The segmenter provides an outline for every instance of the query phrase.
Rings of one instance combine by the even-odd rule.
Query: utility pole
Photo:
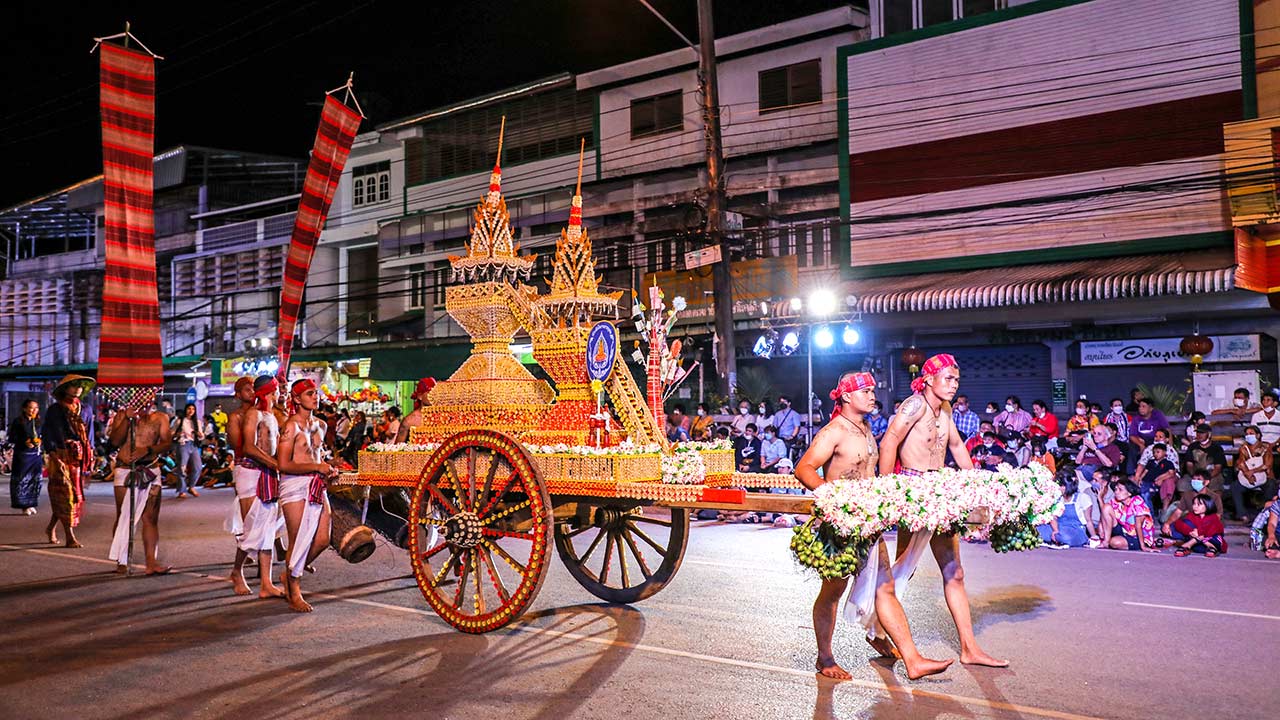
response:
[[[731,252],[725,243],[724,226],[725,197],[722,177],[724,160],[721,139],[720,112],[715,51],[712,0],[697,0],[699,31],[699,78],[702,92],[707,178],[706,231],[708,245],[720,249],[720,261],[713,265],[713,297],[715,317],[715,332],[718,339],[716,363],[719,393],[730,395],[736,382],[736,365],[734,331],[732,283],[730,270]]]

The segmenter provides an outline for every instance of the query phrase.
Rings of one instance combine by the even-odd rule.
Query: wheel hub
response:
[[[632,511],[609,507],[596,508],[595,522],[595,526],[607,531],[611,531],[616,530],[624,526],[625,520]]]
[[[475,512],[463,511],[449,518],[443,525],[443,533],[447,542],[455,546],[468,549],[475,547],[481,543],[483,526]]]

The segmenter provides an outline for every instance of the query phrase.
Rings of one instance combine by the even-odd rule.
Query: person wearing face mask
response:
[[[1049,452],[1046,439],[1033,437],[1030,441],[1031,454],[1030,457],[1030,462],[1034,462],[1043,466],[1051,472],[1056,474],[1057,470],[1057,463],[1055,458],[1051,452]]]
[[[773,416],[769,411],[768,405],[762,399],[756,407],[756,411],[755,420],[757,427],[762,429],[770,425],[774,425]]]
[[[966,442],[975,436],[980,431],[981,417],[970,409],[968,396],[960,394],[955,397],[952,408],[952,420],[957,430]]]
[[[1236,473],[1236,480],[1232,483],[1231,492],[1235,513],[1248,523],[1250,519],[1246,504],[1246,494],[1259,493],[1264,501],[1275,496],[1277,492],[1277,485],[1275,477],[1273,445],[1264,442],[1261,429],[1255,425],[1250,425],[1245,429],[1244,442],[1241,446],[1235,463]]]
[[[765,427],[761,437],[760,465],[761,472],[772,473],[778,472],[778,466],[780,461],[787,456],[786,444],[777,436],[777,427],[770,425]]]
[[[1116,443],[1128,443],[1130,432],[1130,419],[1124,408],[1124,402],[1119,398],[1113,398],[1110,402],[1110,410],[1103,419],[1103,424],[1113,424],[1117,429]]]
[[[996,415],[992,420],[997,432],[1003,437],[1008,437],[1014,433],[1025,433],[1030,426],[1032,419],[1029,413],[1022,409],[1020,399],[1016,396],[1009,396],[1005,402],[1004,411]]]
[[[994,432],[994,425],[989,421],[982,421],[978,432],[965,443],[965,448],[971,455],[976,448],[983,446],[987,435],[990,434],[994,441],[994,445],[998,446],[1000,452],[1003,452],[1004,444]]]
[[[1012,457],[1013,462],[1009,463],[1015,467],[1025,467],[1029,464],[1032,454],[1032,450],[1021,434],[1014,434],[1008,440],[1006,458]]]
[[[1190,445],[1183,459],[1185,475],[1176,485],[1183,506],[1189,509],[1191,497],[1201,492],[1205,492],[1213,496],[1219,507],[1222,507],[1223,471],[1226,466],[1225,454],[1221,446],[1211,439],[1211,429],[1208,424],[1202,423],[1196,427],[1196,441]]]
[[[1077,433],[1082,433],[1091,430],[1100,423],[1097,417],[1089,413],[1089,403],[1087,399],[1081,398],[1076,401],[1073,415],[1068,420],[1066,426],[1066,434],[1069,435]]]
[[[1234,390],[1231,406],[1214,410],[1213,415],[1230,415],[1232,420],[1237,423],[1245,422],[1255,413],[1263,408],[1251,401],[1251,392],[1246,388],[1241,387]]]
[[[1059,433],[1059,421],[1056,416],[1048,411],[1047,403],[1043,400],[1037,398],[1032,405],[1032,420],[1027,431],[1028,436],[1033,438],[1038,437],[1044,438],[1057,437]]]
[[[761,472],[761,458],[762,440],[756,436],[758,427],[752,422],[746,424],[743,430],[743,434],[734,440],[735,462],[739,472],[750,473],[756,473]]]
[[[890,421],[884,415],[883,408],[883,404],[877,400],[868,416],[869,425],[871,429],[874,439],[878,442],[882,439],[884,434],[887,430]]]
[[[705,403],[698,403],[696,411],[696,416],[690,420],[689,434],[691,438],[697,441],[706,441],[711,440],[710,433],[714,422],[708,411],[708,408]]]
[[[1261,442],[1270,445],[1275,445],[1280,439],[1280,412],[1277,408],[1276,397],[1270,393],[1262,395],[1262,405],[1259,411],[1253,414],[1251,420],[1251,425],[1258,427]]]
[[[773,418],[773,423],[778,431],[778,437],[791,449],[794,445],[800,429],[800,417],[791,405],[789,397],[785,396],[778,396],[778,409]]]
[[[975,466],[980,466],[986,469],[994,469],[1004,462],[1006,457],[1006,448],[998,439],[994,431],[988,430],[982,434],[981,441],[970,453]]]
[[[756,418],[750,413],[751,407],[749,402],[745,400],[741,400],[738,405],[738,412],[732,419],[730,423],[731,432],[735,436],[740,436],[744,434],[746,426],[756,424]]]

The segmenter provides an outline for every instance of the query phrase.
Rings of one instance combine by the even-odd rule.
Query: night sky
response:
[[[128,19],[137,38],[166,59],[158,64],[157,150],[187,144],[305,157],[315,131],[322,92],[344,83],[348,72],[354,70],[357,94],[369,118],[364,127],[562,71],[582,72],[677,48],[682,43],[636,0],[550,0],[398,3],[375,0],[248,0],[207,3],[168,2],[94,3],[22,2],[11,12],[5,35],[8,80],[0,108],[0,156],[4,157],[0,209],[101,172],[96,56],[88,54],[93,37],[119,33]],[[716,33],[720,37],[846,4],[830,0],[717,0]],[[695,0],[651,0],[655,5],[690,38],[697,39]]]

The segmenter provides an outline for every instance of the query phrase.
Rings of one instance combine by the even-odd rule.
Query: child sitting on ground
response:
[[[1209,558],[1226,552],[1225,529],[1219,515],[1216,503],[1210,495],[1202,493],[1194,497],[1191,504],[1191,512],[1184,514],[1173,523],[1172,534],[1178,545],[1174,556],[1183,557],[1193,552],[1205,554]]]
[[[1096,535],[1096,530],[1090,530],[1093,526],[1087,499],[1083,499],[1077,504],[1077,492],[1078,484],[1073,471],[1069,470],[1057,475],[1057,480],[1062,489],[1063,500],[1065,508],[1063,514],[1057,518],[1051,518],[1048,525],[1041,525],[1038,530],[1047,547],[1054,549],[1065,549],[1069,547],[1083,547],[1088,545],[1091,532]]]

